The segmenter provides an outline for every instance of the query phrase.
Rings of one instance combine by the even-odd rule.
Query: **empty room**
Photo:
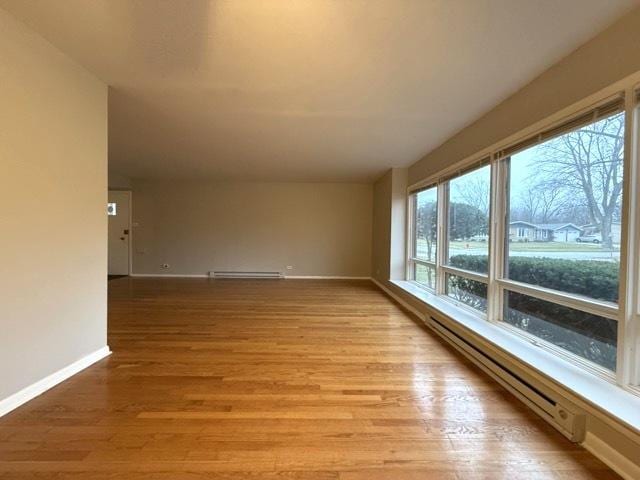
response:
[[[640,480],[640,0],[0,0],[0,480],[588,480]]]

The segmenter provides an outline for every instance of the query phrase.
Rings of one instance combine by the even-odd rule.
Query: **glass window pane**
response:
[[[434,187],[416,194],[415,231],[415,257],[435,262],[436,256],[437,208],[437,188]]]
[[[612,302],[618,301],[621,230],[621,210],[625,119],[622,113],[604,119],[511,156],[510,163],[507,277],[514,280]]]
[[[465,278],[457,275],[447,274],[446,291],[447,296],[484,313],[487,311],[487,285],[481,282]]]
[[[449,211],[448,226],[449,234],[448,257],[448,264],[460,268],[481,273],[488,273],[489,225],[490,188],[491,176],[490,167],[488,165],[449,181]]]
[[[435,290],[436,271],[434,267],[415,263],[414,266],[414,280],[418,283],[432,290]]]
[[[583,312],[525,295],[513,292],[505,292],[504,321],[533,335],[609,369],[615,371],[616,367],[617,332],[617,322],[603,317]]]

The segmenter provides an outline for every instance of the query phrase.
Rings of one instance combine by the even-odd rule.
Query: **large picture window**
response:
[[[563,305],[541,300],[537,289],[528,290],[526,294],[506,292],[503,319],[523,331],[611,370],[616,371],[616,324],[620,277],[621,214],[623,188],[625,113],[616,113],[566,131],[546,141],[524,149],[503,160],[508,173],[508,213],[505,228],[507,239],[504,272],[505,279],[566,294]],[[594,309],[591,299],[609,303],[614,308],[602,309],[602,316],[583,313]],[[516,309],[512,304],[528,306]]]
[[[506,272],[509,279],[537,285],[610,302],[617,302],[619,285],[625,115],[620,113],[564,134],[511,156],[509,160],[509,188],[508,259]]]
[[[623,97],[617,96],[509,146],[502,148],[451,173],[444,172],[432,185],[410,194],[411,230],[408,278],[443,299],[530,340],[534,344],[610,378],[631,378],[619,373],[621,335],[619,323],[623,317],[638,322],[636,312],[640,307],[640,298],[629,300],[620,292],[639,292],[640,265],[625,269],[625,251],[640,252],[636,239],[625,238],[628,219],[640,218],[633,204],[625,215],[625,178],[629,161],[640,162],[638,158],[628,159],[629,145],[624,133],[631,131]],[[640,328],[629,329],[635,335]],[[634,356],[625,362],[636,361]]]

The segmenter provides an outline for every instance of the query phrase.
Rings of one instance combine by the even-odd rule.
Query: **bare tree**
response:
[[[417,238],[424,240],[426,247],[426,258],[432,261],[435,261],[435,250],[437,231],[437,202],[427,202],[417,206],[416,224]]]
[[[518,203],[512,210],[512,214],[513,220],[520,220],[532,223],[536,221],[540,205],[540,201],[536,191],[535,187],[530,187],[520,192],[518,199]]]
[[[566,197],[564,189],[546,180],[542,180],[534,183],[530,183],[525,189],[521,191],[516,204],[512,210],[512,215],[515,219],[535,223],[550,223],[554,221],[559,221],[563,217],[563,213],[569,208],[570,203]]]
[[[541,191],[547,189],[551,190],[559,188],[569,197],[573,197],[575,204],[585,204],[591,222],[600,229],[604,246],[612,247],[611,229],[613,220],[619,215],[622,187],[624,143],[624,114],[618,114],[552,140],[540,146],[536,166],[545,179]]]
[[[463,183],[458,182],[455,186],[455,197],[457,202],[466,204],[476,208],[488,218],[490,205],[490,183],[489,179],[482,176],[473,175],[472,177],[466,178]]]

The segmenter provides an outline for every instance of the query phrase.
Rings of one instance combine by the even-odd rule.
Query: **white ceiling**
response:
[[[1,5],[112,86],[109,101],[109,158],[111,171],[135,177],[210,178],[225,180],[371,181],[389,167],[410,165],[639,3],[635,0],[245,0],[214,1],[192,0],[0,0]]]

